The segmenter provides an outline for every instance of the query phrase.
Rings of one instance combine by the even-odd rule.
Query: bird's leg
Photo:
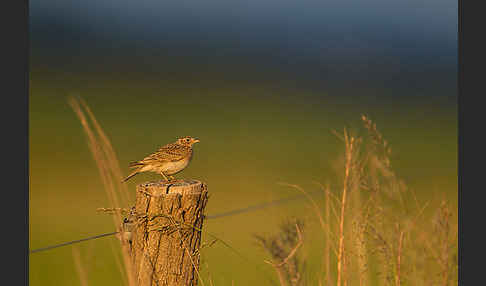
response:
[[[163,176],[166,182],[169,182],[169,180],[165,175],[163,172],[159,173]]]

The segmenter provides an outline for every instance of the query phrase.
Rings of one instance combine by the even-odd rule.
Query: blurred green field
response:
[[[307,90],[288,90],[262,84],[191,84],[191,80],[174,82],[128,74],[64,74],[52,71],[34,70],[31,74],[29,106],[30,226],[30,248],[34,249],[115,230],[110,216],[96,212],[97,208],[110,206],[80,123],[67,103],[67,95],[78,95],[84,98],[111,140],[124,171],[128,174],[128,162],[140,159],[178,137],[190,135],[201,140],[195,147],[195,155],[190,166],[176,177],[199,179],[207,183],[211,196],[205,213],[211,215],[297,194],[296,190],[276,184],[282,182],[298,184],[308,191],[318,190],[313,181],[335,184],[337,175],[334,167],[343,150],[342,142],[330,131],[341,131],[346,125],[359,131],[361,114],[368,115],[392,146],[392,164],[397,173],[424,200],[438,197],[447,199],[452,205],[457,218],[457,106],[448,98],[417,93],[406,98],[393,97],[390,90],[366,91],[349,89],[349,96],[337,97],[330,92],[321,94]],[[253,240],[253,233],[273,233],[282,219],[291,216],[308,218],[308,238],[301,253],[308,261],[308,274],[319,271],[320,253],[313,250],[323,233],[317,232],[317,222],[306,201],[297,201],[266,209],[205,222],[204,230],[214,234],[242,253],[248,260],[243,260],[219,243],[203,251],[202,272],[216,285],[271,285],[269,278],[278,283],[273,269],[262,261],[268,256]],[[87,274],[89,285],[122,284],[122,278],[113,255],[119,243],[113,236],[29,255],[29,285],[81,285],[72,257],[72,247],[78,248]],[[142,174],[127,182],[132,190],[137,183],[160,178],[153,174]],[[203,241],[209,242],[211,238],[204,234]]]

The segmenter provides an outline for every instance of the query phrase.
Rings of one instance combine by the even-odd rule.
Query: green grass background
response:
[[[354,89],[345,90],[346,96],[337,97],[332,91],[317,92],[300,88],[288,89],[262,83],[200,82],[196,84],[190,80],[171,80],[128,73],[65,73],[44,69],[34,69],[31,73],[29,105],[29,141],[30,195],[29,206],[30,248],[34,249],[115,230],[110,216],[95,212],[98,207],[110,207],[80,123],[66,101],[68,95],[81,95],[89,105],[110,139],[124,170],[128,174],[128,162],[140,159],[178,137],[190,135],[201,140],[195,147],[195,155],[190,166],[175,177],[198,179],[208,183],[210,198],[205,214],[215,214],[297,194],[296,190],[276,184],[282,182],[298,184],[310,192],[317,189],[312,180],[336,185],[338,176],[334,167],[343,150],[342,144],[330,130],[341,131],[346,126],[359,130],[361,113],[368,115],[392,146],[392,164],[397,173],[424,200],[440,197],[447,198],[457,211],[457,114],[454,99],[422,91],[403,97],[395,97],[391,89],[366,90]],[[308,262],[308,274],[312,282],[319,268],[320,252],[312,250],[318,247],[323,234],[318,231],[317,223],[306,201],[295,201],[286,204],[235,216],[205,221],[204,230],[213,233],[239,251],[247,260],[242,259],[219,242],[203,251],[201,270],[209,286],[209,274],[216,285],[269,285],[277,281],[272,268],[263,262],[268,256],[252,239],[254,233],[274,234],[280,221],[289,216],[306,217],[308,224],[306,243],[300,253]],[[79,248],[90,285],[121,285],[122,277],[116,265],[112,249],[117,249],[118,243],[114,236],[29,255],[29,285],[81,285],[72,257],[72,247]],[[160,178],[154,174],[141,174],[128,182],[131,191],[139,183]],[[204,234],[203,241],[209,242],[211,238]]]

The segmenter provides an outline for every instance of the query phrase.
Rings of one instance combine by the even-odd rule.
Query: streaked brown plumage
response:
[[[129,164],[129,168],[137,168],[122,181],[124,182],[139,173],[148,171],[157,173],[162,175],[166,181],[169,181],[168,176],[173,179],[172,175],[181,171],[188,165],[192,158],[193,152],[192,145],[200,141],[188,136],[180,138],[174,143],[170,143],[160,148],[154,153],[149,155],[143,159]]]

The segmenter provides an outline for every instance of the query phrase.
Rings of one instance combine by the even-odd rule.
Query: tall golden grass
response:
[[[129,203],[128,187],[120,182],[123,177],[119,162],[110,141],[95,117],[88,105],[82,98],[70,96],[68,102],[80,121],[87,138],[88,146],[92,154],[98,168],[99,173],[112,210],[123,210],[123,207],[127,207]],[[121,275],[125,276],[124,280],[130,286],[136,285],[133,274],[130,256],[128,250],[128,245],[122,242],[122,254],[120,258],[117,250],[112,247],[118,267],[119,266]],[[119,211],[114,211],[112,216],[115,227],[121,231],[122,219],[122,213]],[[77,270],[81,277],[85,277],[86,275],[78,265]],[[74,254],[75,261],[79,264],[79,256],[75,251]],[[86,279],[82,279],[83,285],[87,284]]]
[[[413,190],[408,188],[392,168],[390,156],[392,148],[369,118],[362,116],[363,132],[361,136],[353,135],[346,129],[341,133],[333,132],[344,142],[344,151],[342,157],[341,173],[336,177],[340,178],[340,193],[336,195],[329,191],[331,187],[319,185],[324,192],[325,202],[320,205],[299,185],[286,183],[282,184],[294,188],[305,195],[325,236],[322,246],[323,251],[321,272],[315,275],[319,285],[443,285],[458,285],[457,266],[457,221],[454,221],[451,206],[444,198],[434,198],[428,201],[420,202]],[[265,249],[276,259],[287,256],[290,250],[282,251],[277,239],[289,236],[289,231],[281,228],[277,237],[258,238]],[[305,284],[293,284],[289,277],[303,276],[303,273],[279,273],[280,269],[276,270],[281,285],[307,285]],[[438,205],[437,209],[425,211],[430,205]]]

